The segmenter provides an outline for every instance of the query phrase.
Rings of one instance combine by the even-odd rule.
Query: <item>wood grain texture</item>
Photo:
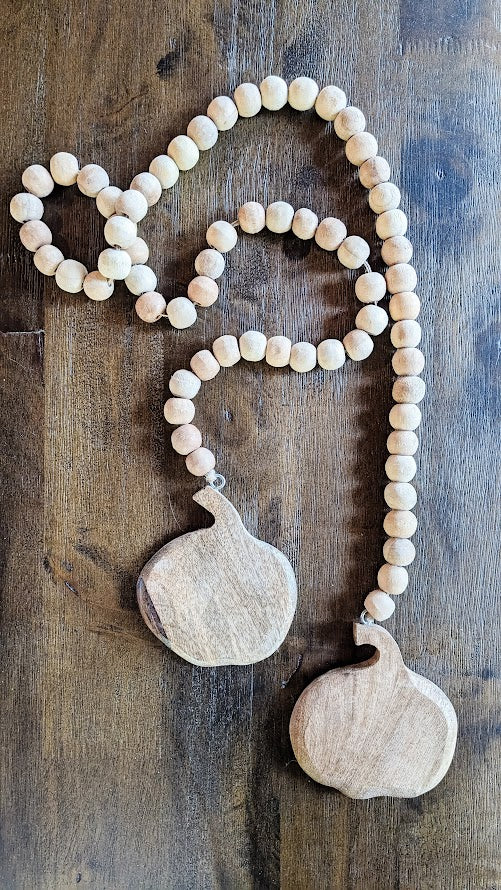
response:
[[[4,542],[2,623],[1,812],[3,831],[0,883],[9,890],[67,890],[75,885],[110,890],[269,890],[380,890],[493,890],[501,887],[499,851],[499,378],[499,282],[501,278],[497,212],[499,57],[499,16],[494,4],[425,4],[418,21],[415,4],[376,0],[348,4],[308,3],[150,2],[10,2],[3,4],[1,64],[4,87],[2,189],[2,445]],[[162,414],[170,374],[219,335],[253,328],[314,341],[348,331],[356,313],[351,279],[327,255],[286,235],[243,239],[228,264],[220,300],[189,333],[142,325],[123,286],[102,306],[61,292],[36,272],[7,211],[24,167],[63,148],[104,166],[123,187],[218,93],[271,73],[314,76],[320,84],[337,83],[361,106],[401,189],[419,276],[427,386],[418,465],[418,553],[408,589],[388,625],[409,667],[443,687],[459,713],[457,754],[446,779],[423,799],[352,801],[309,781],[294,762],[287,732],[292,707],[309,681],[330,668],[370,656],[355,649],[350,628],[381,561],[385,446],[392,379],[389,335],[382,336],[369,360],[326,378],[320,370],[304,377],[279,369],[239,367],[207,384],[199,418],[246,529],[285,552],[299,577],[298,613],[286,641],[274,657],[251,668],[207,670],[186,665],[153,640],[135,604],[135,582],[142,565],[165,541],[205,524],[180,458],[172,455]],[[342,148],[314,117],[287,110],[238,123],[148,216],[143,228],[165,296],[184,295],[207,225],[220,216],[231,220],[243,200],[284,200],[344,219],[349,231],[367,238],[376,257],[372,215]],[[103,224],[88,198],[58,189],[47,205],[46,219],[63,251],[96,268]]]

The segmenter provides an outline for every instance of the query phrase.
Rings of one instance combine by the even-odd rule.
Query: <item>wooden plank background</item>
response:
[[[67,890],[77,884],[101,890],[470,890],[501,888],[499,849],[499,354],[499,6],[492,0],[289,2],[91,0],[4,0],[1,25],[3,109],[0,219],[2,235],[2,428],[3,572],[1,634],[1,888]],[[122,285],[105,305],[63,293],[36,272],[7,211],[24,167],[63,149],[103,165],[122,188],[216,95],[271,73],[339,84],[364,111],[403,192],[422,298],[427,392],[419,458],[418,556],[390,627],[409,665],[441,685],[457,707],[460,728],[456,759],[443,784],[421,799],[352,801],[310,782],[295,764],[288,738],[288,718],[299,692],[322,670],[358,658],[349,628],[381,560],[385,447],[391,380],[389,336],[382,336],[370,360],[328,376],[240,366],[207,385],[198,401],[199,420],[229,482],[227,492],[251,531],[286,551],[297,571],[300,595],[296,620],[279,653],[253,668],[198,669],[166,652],[142,624],[135,602],[135,579],[144,561],[167,539],[207,522],[190,497],[197,486],[171,452],[161,410],[171,372],[222,332],[238,333],[250,327],[316,340],[348,331],[355,313],[352,278],[323,253],[276,235],[243,240],[230,259],[220,299],[188,333],[141,324]],[[370,237],[378,265],[372,213],[340,146],[315,115],[285,111],[238,124],[147,216],[144,231],[164,294],[184,294],[207,224],[220,216],[231,219],[242,200],[286,200],[346,219],[349,231]],[[103,227],[92,201],[60,188],[47,203],[46,218],[64,252],[95,268]]]

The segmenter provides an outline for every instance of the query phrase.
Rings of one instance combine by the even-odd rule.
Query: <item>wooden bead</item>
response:
[[[387,441],[387,451],[392,454],[407,455],[411,456],[415,454],[418,448],[419,444],[418,438],[414,432],[410,430],[393,430],[389,435]]]
[[[194,141],[199,151],[206,151],[210,149],[216,144],[219,133],[218,129],[213,120],[206,115],[198,115],[189,122],[187,129],[187,136]]]
[[[77,177],[79,170],[79,163],[76,157],[69,153],[65,152],[58,152],[51,157],[50,162],[50,172],[55,183],[64,186],[69,186],[73,184],[77,181]]]
[[[96,197],[96,206],[100,214],[107,219],[116,213],[116,203],[118,199],[123,193],[121,189],[115,186],[108,186],[100,191]]]
[[[229,335],[223,335],[215,340],[212,347],[212,350],[216,359],[221,367],[230,367],[236,364],[240,359],[240,352],[237,339],[235,336]]]
[[[424,380],[421,377],[414,375],[400,377],[394,382],[392,390],[392,396],[395,402],[402,403],[418,404],[424,398],[426,387]]]
[[[307,208],[299,208],[294,215],[292,225],[292,230],[295,236],[303,240],[308,240],[314,238],[319,221],[317,216],[314,212]]]
[[[64,291],[70,293],[77,293],[81,291],[83,287],[83,283],[88,271],[82,263],[72,259],[64,259],[58,266],[55,273],[55,279],[58,286]]]
[[[254,83],[243,83],[238,86],[234,92],[234,100],[237,107],[239,116],[243,118],[247,118],[255,116],[260,110],[262,106],[261,94],[259,89]]]
[[[172,139],[169,144],[167,149],[167,153],[177,165],[180,170],[185,171],[193,168],[199,160],[199,150],[197,144],[187,135],[180,134]]]
[[[107,299],[113,294],[114,288],[114,284],[112,280],[107,279],[98,271],[93,271],[87,274],[83,282],[83,289],[87,297],[95,301],[103,301]]]
[[[219,292],[219,288],[216,282],[211,278],[204,276],[197,276],[188,283],[187,293],[190,300],[197,305],[207,307],[211,305],[217,300]]]
[[[400,510],[410,510],[417,504],[417,494],[414,486],[409,483],[403,482],[390,482],[385,486],[384,493],[384,499],[386,503],[390,508]]]
[[[294,208],[286,202],[278,201],[269,205],[266,210],[266,227],[271,231],[275,233],[285,233],[291,229],[294,215]]]
[[[384,530],[390,537],[409,538],[413,536],[417,528],[417,520],[414,514],[410,511],[392,511],[386,514],[383,524]]]
[[[143,265],[147,263],[149,256],[149,248],[145,241],[141,237],[136,237],[133,242],[126,250],[130,257],[132,265]]]
[[[146,215],[148,210],[148,204],[146,199],[142,193],[136,190],[128,189],[123,192],[116,202],[116,213],[120,215],[126,216],[131,220],[136,223],[143,219]]]
[[[413,562],[416,553],[414,545],[408,538],[389,538],[385,543],[383,547],[383,556],[387,563],[394,565],[407,566]]]
[[[297,372],[302,373],[310,371],[314,369],[317,363],[316,348],[314,345],[307,342],[297,342],[291,348],[289,363],[290,367]]]
[[[162,189],[168,189],[175,185],[179,178],[179,168],[173,159],[166,154],[162,154],[155,157],[151,162],[149,166],[149,172],[157,178],[161,185]]]
[[[169,383],[170,392],[175,396],[188,399],[194,398],[199,392],[201,385],[201,380],[192,371],[185,369],[178,369],[171,377]]]
[[[190,361],[190,366],[193,371],[203,382],[214,378],[220,370],[220,364],[210,350],[204,349],[195,354]]]
[[[347,231],[345,224],[340,219],[328,217],[320,221],[315,233],[315,241],[322,250],[331,251],[337,250],[342,242],[346,239]]]
[[[256,234],[264,229],[266,222],[266,212],[264,207],[260,203],[254,202],[247,202],[239,208],[238,215],[238,220],[242,231],[251,234]]]
[[[390,424],[395,430],[412,431],[418,427],[421,421],[421,412],[417,405],[411,404],[397,404],[392,407],[389,413],[389,420]]]
[[[316,82],[312,79],[308,77],[298,77],[291,82],[288,89],[288,101],[290,106],[296,110],[301,111],[311,109],[315,104],[319,92],[319,88]]]
[[[402,594],[408,585],[408,573],[405,567],[393,565],[386,563],[379,570],[377,577],[379,588],[385,592],[394,596]]]
[[[348,161],[352,164],[359,167],[368,159],[373,158],[377,155],[378,145],[376,138],[368,132],[362,131],[353,135],[346,143],[345,150]]]
[[[39,164],[33,164],[26,168],[22,175],[22,183],[26,191],[40,198],[47,197],[54,190],[54,181],[48,170],[43,166]]]
[[[415,458],[411,456],[397,455],[393,454],[387,458],[385,465],[385,471],[387,476],[391,481],[400,482],[409,482],[414,478],[417,469]]]
[[[396,374],[403,375],[419,375],[423,371],[425,362],[424,356],[420,349],[412,347],[405,347],[396,350],[392,358],[392,367]]]
[[[133,178],[130,185],[130,189],[138,191],[143,194],[147,201],[149,207],[154,206],[160,199],[162,192],[162,185],[156,176],[150,172],[141,172]]]
[[[234,226],[222,219],[211,224],[208,229],[206,235],[206,239],[209,246],[214,248],[224,254],[234,248],[237,242],[238,238],[237,232]]]
[[[55,246],[51,244],[40,246],[40,248],[34,253],[34,263],[36,267],[42,274],[50,276],[54,275],[60,263],[64,260],[64,256],[60,250]]]
[[[185,456],[200,448],[202,444],[202,437],[199,429],[194,424],[184,424],[173,431],[171,435],[171,443],[174,450],[178,453]]]
[[[392,296],[389,303],[389,311],[391,316],[394,321],[407,320],[415,320],[419,314],[420,310],[420,301],[416,294],[411,292],[403,292]]]
[[[408,221],[404,212],[400,208],[395,208],[381,213],[376,220],[376,232],[379,238],[383,240],[398,236],[404,236],[407,230]]]
[[[322,89],[319,93],[315,103],[315,109],[317,114],[325,121],[333,121],[338,114],[347,104],[347,97],[343,90],[333,85],[328,85]]]
[[[209,248],[200,251],[195,260],[195,269],[199,275],[208,277],[213,279],[217,279],[223,274],[225,266],[225,259],[219,251]]]
[[[348,106],[339,111],[334,120],[334,129],[336,133],[343,141],[347,141],[354,135],[365,130],[366,122],[365,116],[359,108],[352,106]]]
[[[226,96],[218,96],[211,101],[208,107],[207,112],[208,117],[212,119],[219,131],[226,131],[232,128],[238,120],[238,108],[230,97]]]
[[[397,348],[413,348],[419,345],[421,338],[421,327],[417,321],[413,320],[402,320],[395,323],[392,327],[390,337],[392,345]]]
[[[372,590],[367,596],[364,601],[364,606],[368,613],[377,621],[383,621],[389,619],[395,610],[395,604],[393,599],[386,593],[380,590]]]
[[[273,111],[279,110],[286,105],[288,97],[288,88],[287,84],[282,78],[272,75],[265,78],[260,85],[260,92],[263,106],[267,109]]]
[[[366,358],[372,353],[374,346],[372,339],[366,332],[356,329],[348,333],[343,340],[343,344],[347,354],[354,361],[360,361]]]
[[[109,177],[104,168],[96,164],[87,164],[78,172],[77,179],[77,185],[80,191],[85,195],[89,197],[96,197],[101,190],[109,186]]]
[[[374,303],[383,299],[386,294],[386,282],[384,276],[379,273],[373,271],[361,274],[355,281],[355,292],[358,299],[364,303]]]
[[[265,358],[267,343],[267,338],[261,332],[255,331],[247,331],[239,337],[239,344],[241,356],[244,360],[253,362],[260,361]]]
[[[290,358],[292,345],[290,339],[284,336],[274,336],[270,338],[269,337],[266,348],[266,363],[273,367],[284,367],[288,365]]]
[[[366,332],[371,335],[376,336],[382,333],[388,325],[388,316],[385,310],[381,307],[374,305],[367,305],[358,311],[355,321],[356,328]]]
[[[375,156],[368,159],[359,167],[359,182],[367,189],[371,189],[380,183],[388,181],[390,177],[390,167],[386,159],[380,156]]]
[[[126,279],[130,272],[132,266],[130,256],[124,250],[111,248],[107,248],[99,254],[97,266],[99,271],[106,279],[121,280]]]
[[[52,244],[52,234],[48,226],[42,220],[30,220],[22,225],[19,231],[19,235],[21,242],[26,249],[32,252],[36,252],[41,246]]]
[[[200,447],[187,456],[185,460],[188,471],[193,475],[199,477],[204,476],[212,470],[215,466],[215,455],[208,449]]]
[[[33,220],[39,220],[43,217],[44,208],[43,204],[39,197],[29,193],[18,193],[10,200],[10,211],[11,215],[17,222],[22,223]]]
[[[135,308],[137,314],[145,323],[156,323],[166,312],[166,301],[162,294],[155,291],[150,291],[140,295],[136,301]]]
[[[381,257],[386,265],[391,266],[400,263],[408,263],[412,257],[413,249],[411,242],[405,236],[397,235],[388,239],[383,243],[381,251]]]
[[[174,425],[182,425],[191,423],[195,415],[195,405],[190,399],[173,397],[165,401],[164,410],[164,417],[167,422]]]
[[[350,269],[358,269],[367,260],[370,254],[370,248],[365,240],[358,236],[353,235],[347,237],[341,244],[337,251],[338,258],[342,265]]]
[[[401,199],[400,191],[396,185],[390,182],[382,182],[369,191],[369,205],[374,212],[381,215],[383,212],[397,208]]]
[[[137,296],[147,292],[155,291],[157,283],[157,278],[154,272],[149,266],[142,264],[132,265],[129,272],[125,279],[125,283],[129,291],[133,294]]]
[[[341,367],[345,363],[346,357],[345,349],[342,342],[336,339],[326,339],[319,344],[317,348],[317,359],[319,366],[326,370],[334,370]]]
[[[137,224],[127,217],[116,215],[108,219],[104,227],[104,237],[108,244],[113,247],[128,248],[133,244],[137,237]]]
[[[388,291],[392,294],[404,292],[413,292],[417,282],[417,277],[415,269],[410,265],[406,263],[398,263],[388,268],[385,275]]]
[[[197,319],[197,312],[193,303],[187,297],[178,297],[170,300],[166,307],[166,313],[171,326],[177,329],[184,329],[189,327],[194,324]]]

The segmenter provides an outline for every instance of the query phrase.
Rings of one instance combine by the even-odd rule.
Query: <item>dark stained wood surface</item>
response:
[[[2,421],[1,810],[3,828],[0,885],[7,890],[66,890],[76,885],[104,890],[488,890],[501,887],[499,848],[499,279],[499,15],[494,3],[372,0],[354,4],[199,2],[24,2],[5,0],[1,22],[3,118],[0,215],[2,238]],[[353,801],[313,784],[295,765],[288,737],[288,717],[302,688],[321,671],[357,658],[349,626],[374,578],[381,558],[385,446],[392,377],[388,334],[382,335],[370,360],[326,377],[318,371],[306,376],[241,364],[205,386],[197,404],[198,418],[229,482],[226,491],[252,533],[284,550],[298,573],[300,605],[291,632],[277,655],[253,668],[196,669],[166,651],[142,624],[135,601],[135,580],[146,559],[164,542],[207,521],[190,497],[197,486],[171,451],[162,411],[169,375],[220,334],[255,327],[301,339],[344,334],[355,316],[353,279],[328,256],[286,237],[246,238],[230,257],[220,299],[188,333],[140,323],[124,286],[104,305],[66,294],[36,272],[7,208],[25,167],[63,149],[75,152],[83,163],[100,162],[123,188],[210,100],[248,78],[257,82],[270,73],[314,76],[320,84],[337,83],[362,107],[403,192],[419,277],[428,387],[419,455],[418,556],[389,628],[399,641],[406,664],[442,686],[457,708],[460,730],[456,757],[444,783],[421,799]],[[184,293],[208,223],[221,216],[231,219],[242,200],[283,200],[346,219],[349,231],[369,237],[378,268],[372,213],[339,144],[314,115],[285,111],[238,124],[147,216],[144,231],[164,294]],[[47,202],[46,218],[64,252],[95,268],[104,224],[91,200],[60,188]]]

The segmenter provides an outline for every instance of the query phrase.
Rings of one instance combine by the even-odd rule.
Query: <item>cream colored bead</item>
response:
[[[302,373],[310,371],[314,369],[317,363],[316,348],[314,345],[307,342],[299,342],[292,345],[289,361],[289,365],[294,371]]]
[[[401,195],[400,191],[396,185],[390,182],[382,182],[369,191],[369,205],[376,214],[381,214],[386,211],[398,208],[401,199]]]
[[[132,265],[143,265],[147,263],[149,256],[149,248],[145,241],[141,237],[136,237],[131,245],[126,250],[131,259]]]
[[[267,343],[267,338],[261,332],[255,331],[247,331],[239,337],[239,344],[241,356],[244,360],[253,362],[260,361],[265,358]]]
[[[149,172],[157,178],[161,185],[162,189],[168,189],[175,185],[179,178],[179,168],[173,159],[166,154],[162,154],[154,158],[149,165]]]
[[[341,244],[337,251],[338,260],[346,267],[350,269],[355,269],[360,268],[370,255],[370,248],[365,240],[358,236],[354,235],[347,237]]]
[[[202,446],[202,437],[199,429],[194,424],[184,424],[173,431],[171,435],[171,443],[174,450],[181,455],[186,456]]]
[[[88,271],[82,263],[72,259],[64,259],[58,266],[55,273],[55,279],[58,286],[64,291],[70,293],[77,293],[81,291],[83,287],[83,283]]]
[[[54,181],[48,170],[43,166],[39,164],[34,164],[26,168],[22,175],[22,183],[26,191],[40,198],[47,197],[54,190]]]
[[[49,276],[53,276],[61,262],[64,260],[64,256],[60,250],[55,246],[51,244],[40,246],[40,248],[34,253],[34,263],[37,269],[43,274]]]
[[[219,251],[209,248],[200,251],[195,260],[195,266],[196,272],[200,275],[215,279],[219,278],[223,274],[225,266],[225,259]]]
[[[108,244],[113,247],[128,248],[133,244],[137,236],[137,224],[127,217],[116,215],[108,219],[104,227],[104,237]]]
[[[421,308],[419,299],[415,293],[409,292],[403,292],[392,296],[389,305],[389,311],[391,316],[394,321],[407,320],[415,320],[419,314]]]
[[[189,122],[187,129],[187,136],[194,141],[200,151],[206,151],[210,149],[216,144],[219,133],[218,129],[213,120],[206,115],[198,115]]]
[[[367,189],[371,189],[380,183],[388,181],[391,173],[389,164],[386,159],[380,156],[375,156],[367,159],[359,168],[359,182]]]
[[[394,382],[392,390],[392,396],[395,402],[402,403],[418,404],[424,398],[426,387],[424,380],[420,377],[415,375],[401,376]]]
[[[234,93],[234,100],[237,107],[239,116],[243,118],[247,118],[255,116],[260,110],[262,106],[261,94],[259,89],[254,83],[242,83],[236,89]]]
[[[116,202],[123,193],[121,189],[115,186],[108,186],[100,191],[96,197],[96,206],[100,214],[107,219],[116,213]]]
[[[315,233],[315,240],[319,247],[327,251],[332,251],[337,250],[342,242],[346,239],[347,231],[345,224],[340,219],[328,217],[320,221]]]
[[[417,277],[415,269],[410,265],[406,263],[397,263],[387,269],[385,276],[388,290],[391,294],[405,292],[413,292],[417,283]]]
[[[108,248],[100,253],[97,263],[99,272],[107,279],[120,280],[126,279],[131,269],[131,261],[130,257],[124,250],[111,248]]]
[[[269,338],[266,347],[266,363],[273,367],[284,367],[288,365],[290,358],[292,345],[290,339],[284,336],[274,336]]]
[[[55,183],[64,186],[69,186],[73,184],[77,181],[77,177],[79,170],[79,162],[75,156],[66,152],[58,152],[51,157],[50,162],[50,172]]]
[[[359,167],[367,160],[376,156],[378,149],[378,144],[376,138],[368,132],[363,131],[356,133],[346,142],[345,149],[347,159],[352,164]]]
[[[366,122],[365,116],[359,108],[352,106],[348,106],[341,110],[337,115],[334,121],[334,129],[336,133],[343,141],[347,141],[354,135],[365,130]]]
[[[408,375],[415,376],[421,374],[424,368],[425,361],[423,353],[419,349],[411,347],[404,347],[396,351],[392,358],[392,367],[396,374],[403,375]]]
[[[392,345],[397,348],[405,348],[403,347],[413,348],[419,345],[421,338],[421,327],[418,322],[414,320],[407,319],[396,322],[392,327],[390,336]]]
[[[361,274],[355,281],[355,293],[360,302],[367,303],[375,303],[383,299],[386,294],[386,282],[384,276],[379,273],[373,271]]]
[[[109,298],[113,294],[114,288],[114,284],[112,280],[107,279],[98,271],[93,271],[87,274],[83,282],[83,289],[87,297],[95,301],[103,301]]]
[[[343,344],[347,354],[354,361],[360,361],[368,357],[373,352],[374,344],[370,336],[365,332],[357,329],[350,332],[344,337]]]
[[[387,449],[390,454],[407,455],[411,456],[415,454],[418,448],[419,444],[418,438],[414,432],[410,430],[397,430],[393,430],[389,435],[387,441]]]
[[[188,298],[197,305],[207,307],[213,304],[218,299],[219,288],[216,282],[211,278],[204,276],[197,276],[189,282],[187,290]]]
[[[402,594],[408,585],[408,575],[407,571],[404,567],[393,565],[386,563],[379,570],[377,577],[379,588],[393,596]]]
[[[212,346],[212,350],[221,367],[230,367],[236,364],[240,359],[240,352],[237,339],[235,336],[229,335],[223,335],[215,340]]]
[[[194,398],[199,392],[201,385],[201,380],[192,371],[185,369],[179,369],[172,374],[169,383],[170,392],[175,396],[190,399]]]
[[[191,359],[190,362],[191,369],[203,382],[214,378],[220,370],[220,365],[219,363],[211,351],[206,349],[198,351]]]
[[[130,187],[131,190],[139,191],[146,199],[149,207],[154,206],[160,199],[162,192],[162,185],[156,176],[150,172],[141,172],[134,177],[131,182]]]
[[[307,208],[299,208],[294,215],[292,225],[292,230],[295,235],[302,240],[308,240],[314,238],[319,221],[317,216],[314,212]]]
[[[296,110],[301,111],[312,109],[319,93],[319,87],[315,81],[308,77],[299,77],[292,81],[288,89],[288,101],[290,106]]]
[[[210,450],[203,447],[200,447],[186,457],[185,461],[188,471],[193,475],[199,477],[204,476],[212,470],[215,466],[215,456]]]
[[[142,264],[132,265],[128,274],[125,278],[125,283],[129,291],[133,294],[137,296],[147,292],[151,292],[155,291],[157,283],[157,277],[154,272],[149,266]]]
[[[260,203],[254,202],[247,202],[239,208],[238,215],[238,220],[241,230],[250,234],[256,234],[264,229],[266,222],[266,212],[264,207]]]
[[[219,131],[226,131],[232,128],[236,123],[238,119],[238,111],[237,107],[231,98],[227,96],[219,96],[211,101],[207,109],[207,116],[213,120]]]
[[[408,538],[389,538],[385,543],[383,547],[383,556],[387,563],[394,565],[407,566],[413,562],[416,553],[414,545]]]
[[[272,75],[265,78],[260,85],[260,92],[263,106],[267,109],[273,111],[279,110],[286,105],[288,97],[288,88],[287,84],[282,78]]]
[[[21,242],[25,248],[32,252],[36,252],[41,246],[52,244],[52,234],[48,226],[42,220],[30,220],[22,225],[19,231],[19,235]]]
[[[411,404],[397,404],[392,407],[389,413],[389,420],[390,424],[395,430],[414,431],[420,425],[421,419],[421,412],[417,405]]]
[[[294,208],[286,202],[278,201],[269,205],[266,210],[266,227],[271,231],[275,233],[285,233],[291,229],[294,215]]]
[[[364,601],[364,606],[368,613],[377,621],[383,621],[389,619],[395,610],[395,603],[388,594],[380,590],[372,590],[367,596]]]
[[[395,208],[381,213],[376,220],[376,233],[380,239],[385,240],[393,237],[402,236],[406,234],[408,223],[405,213],[400,208]]]
[[[137,314],[145,323],[156,323],[166,312],[166,301],[161,293],[154,291],[150,291],[140,295],[136,301],[135,308]]]
[[[146,199],[142,193],[136,190],[128,189],[123,192],[116,202],[116,213],[127,217],[136,223],[143,219],[146,215],[148,211],[148,204]]]
[[[171,326],[177,329],[184,329],[189,327],[194,324],[197,319],[197,312],[193,303],[187,297],[178,297],[170,300],[166,307],[166,313]]]
[[[85,195],[89,197],[96,197],[101,190],[109,186],[109,177],[104,168],[96,164],[87,164],[78,172],[77,179],[77,185],[80,191]]]
[[[33,220],[39,220],[43,217],[44,207],[42,201],[35,195],[28,193],[18,193],[10,200],[10,211],[11,215],[17,222],[22,223]]]
[[[376,336],[382,333],[388,325],[388,316],[385,310],[381,307],[374,305],[367,305],[361,308],[356,316],[355,323],[356,328],[365,331],[373,336]]]
[[[237,232],[234,226],[222,219],[211,224],[208,229],[206,235],[206,239],[209,246],[214,248],[224,254],[234,248],[237,242],[238,238]]]
[[[384,530],[390,537],[409,538],[413,536],[417,528],[417,520],[414,514],[410,511],[391,511],[385,515],[383,524]]]
[[[392,454],[387,459],[385,465],[385,471],[387,476],[391,481],[400,482],[409,482],[414,478],[417,469],[415,460],[413,456],[396,455]]]
[[[412,257],[413,249],[411,242],[404,236],[403,235],[393,236],[385,241],[382,246],[381,252],[381,256],[385,264],[389,266],[401,263],[408,263]]]
[[[333,121],[338,114],[347,104],[347,98],[345,93],[339,88],[333,85],[328,85],[322,89],[319,93],[315,103],[315,109],[318,115],[325,121]]]
[[[384,499],[387,505],[392,509],[397,509],[410,510],[417,504],[417,494],[414,486],[409,483],[401,482],[390,482],[385,486],[384,493]]]
[[[191,423],[195,415],[195,404],[189,399],[172,397],[165,402],[164,409],[164,417],[167,422],[174,425],[182,425]]]
[[[319,366],[326,370],[334,370],[339,368],[345,363],[346,355],[342,342],[336,339],[326,339],[319,344],[317,348],[317,359]]]
[[[170,142],[167,149],[167,153],[177,165],[180,170],[185,171],[193,168],[199,160],[199,150],[197,145],[192,138],[182,134],[173,138]]]

